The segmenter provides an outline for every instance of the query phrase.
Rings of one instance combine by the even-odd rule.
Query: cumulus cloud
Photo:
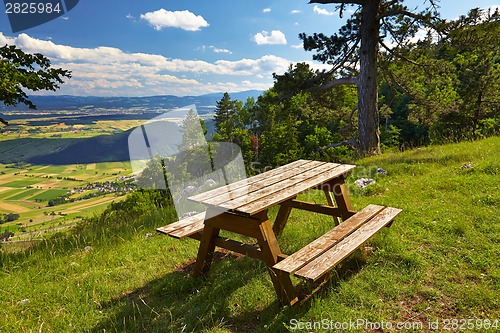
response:
[[[253,40],[259,45],[287,44],[287,41],[284,33],[279,30],[274,30],[270,33],[266,31],[263,31],[254,35]]]
[[[292,14],[298,14],[302,12],[301,10],[293,10],[289,13]]]
[[[66,81],[57,92],[59,94],[109,96],[142,96],[167,94],[180,95],[196,95],[213,92],[225,91],[229,87],[233,91],[252,89],[264,90],[272,86],[272,73],[282,74],[287,70],[291,61],[274,55],[267,55],[254,59],[245,58],[234,61],[222,60],[211,62],[196,60],[172,59],[162,55],[142,53],[128,53],[116,48],[103,46],[94,48],[81,48],[58,44],[48,40],[40,40],[23,33],[16,37],[6,37],[0,31],[0,44],[16,45],[29,53],[42,53],[50,59],[54,67],[60,67],[72,71],[72,78]],[[228,50],[213,47],[205,47],[213,51],[224,52]]]
[[[155,30],[161,30],[164,28],[179,28],[188,31],[197,31],[204,27],[208,27],[209,25],[207,21],[200,15],[196,15],[188,10],[180,11],[168,11],[162,8],[156,11],[140,15],[140,18],[146,21],[153,26]]]
[[[323,8],[318,7],[320,6],[315,5],[313,9],[316,14],[330,16],[335,15],[335,12],[331,12]]]
[[[263,13],[267,13],[271,12],[271,8],[264,8],[263,11]]]

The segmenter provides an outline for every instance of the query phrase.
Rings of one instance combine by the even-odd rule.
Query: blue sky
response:
[[[305,1],[191,0],[178,1],[170,0],[81,0],[76,7],[65,15],[45,24],[14,34],[11,29],[5,11],[0,12],[0,45],[15,44],[27,52],[39,52],[50,58],[54,66],[72,70],[73,78],[63,85],[57,94],[105,96],[194,95],[223,91],[264,90],[272,86],[272,72],[282,74],[291,63],[305,61],[317,68],[327,68],[322,64],[312,62],[312,53],[302,50],[298,34],[320,32],[331,35],[344,23],[348,13],[341,20],[335,10],[335,5],[312,5]],[[458,1],[442,0],[440,4],[442,17],[449,19],[456,18],[474,7],[488,8],[499,4],[497,0]],[[405,3],[411,8],[424,8],[425,1],[412,0]]]

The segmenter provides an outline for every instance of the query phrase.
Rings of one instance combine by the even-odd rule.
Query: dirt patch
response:
[[[0,209],[3,210],[14,213],[22,213],[29,212],[30,210],[24,207],[17,205],[5,202],[0,202]]]
[[[34,187],[44,189],[51,189],[56,187],[59,185],[60,181],[56,180],[52,180],[54,181],[47,181],[39,183],[35,185],[34,186]]]

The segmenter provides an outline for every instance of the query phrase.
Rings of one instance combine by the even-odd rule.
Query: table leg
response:
[[[276,236],[282,235],[281,234],[285,227],[291,212],[292,208],[293,207],[281,205],[279,210],[275,221],[273,227],[273,231]],[[294,197],[290,199],[295,199],[295,197]]]
[[[295,288],[293,285],[289,274],[271,268],[278,262],[278,257],[281,253],[274,232],[268,219],[260,225],[261,236],[257,238],[259,246],[262,252],[262,256],[267,268],[276,291],[277,297],[281,305],[293,305],[298,299],[296,295]]]
[[[352,205],[349,197],[347,185],[345,183],[344,177],[339,177],[333,181],[333,194],[338,208],[346,212],[347,213],[353,211]],[[348,214],[346,216],[342,216],[343,220],[351,216]]]
[[[330,191],[326,189],[325,188],[324,192],[326,196],[327,201],[329,206],[334,207],[335,207],[335,202]],[[335,225],[339,225],[339,220],[337,216],[332,216],[334,221]]]
[[[215,249],[215,240],[219,233],[220,229],[205,224],[201,240],[195,265],[193,271],[192,275],[195,277],[207,272],[210,267],[213,257]]]

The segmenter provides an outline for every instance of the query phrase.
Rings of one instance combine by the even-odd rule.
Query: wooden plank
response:
[[[287,200],[295,196],[300,193],[305,191],[331,179],[344,174],[356,167],[353,165],[339,165],[333,168],[330,164],[326,164],[297,176],[293,179],[289,179],[253,193],[248,199],[248,203],[238,200],[229,202],[221,206],[229,209],[233,209],[241,213],[251,215]]]
[[[269,219],[260,225],[261,236],[257,238],[262,254],[262,258],[266,265],[277,295],[278,300],[281,305],[292,305],[298,301],[295,290],[291,280],[290,275],[276,270],[272,268],[278,261],[280,257],[281,251],[269,221]]]
[[[280,174],[289,169],[297,167],[312,162],[308,160],[298,160],[291,163],[259,174],[218,188],[189,197],[188,200],[199,202],[203,202],[203,201],[237,189],[244,186],[248,186],[254,183],[273,176]]]
[[[328,205],[331,207],[335,207],[335,202],[330,191],[326,190],[323,190],[325,194],[327,201]],[[340,222],[337,216],[332,216],[334,221],[335,225],[339,225]]]
[[[267,216],[261,219],[255,219],[251,217],[242,216],[238,215],[232,213],[224,212],[213,217],[205,221],[205,225],[209,225],[216,228],[228,231],[255,238],[258,238],[261,234],[260,229],[260,224],[266,220],[267,220]]]
[[[294,273],[296,275],[315,281],[351,254],[379,231],[393,220],[402,210],[390,207],[387,207],[373,218],[336,245]]]
[[[215,239],[218,237],[220,230],[209,225],[204,226],[204,231],[202,235],[196,261],[193,270],[193,276],[196,277],[207,272],[211,265],[215,249]]]
[[[178,221],[167,225],[156,229],[159,233],[169,234],[174,231],[196,223],[200,221],[203,222],[203,221],[205,217],[205,212],[200,213]]]
[[[292,175],[285,175],[280,182],[277,182],[241,197],[236,198],[218,205],[227,209],[233,209],[237,210],[238,207],[246,205],[264,197],[283,190],[292,188],[298,184],[314,178],[323,173],[327,172],[340,166],[339,164],[327,163],[323,163],[317,162],[313,168],[309,168],[298,174]],[[299,193],[293,193],[294,196]]]
[[[196,222],[182,228],[169,232],[168,235],[175,238],[181,239],[197,233],[203,230],[204,226],[204,222],[205,221],[201,220],[200,221],[196,221]]]
[[[322,236],[305,246],[284,260],[275,265],[274,268],[290,273],[293,273],[328,250],[343,239],[348,236],[357,229],[385,208],[377,205],[368,205],[368,206]]]
[[[269,176],[247,185],[222,194],[205,199],[202,203],[214,206],[222,206],[228,202],[232,202],[238,200],[238,202],[246,202],[254,193],[278,183],[285,181],[283,180],[295,179],[296,176],[322,165],[326,164],[325,162],[309,161],[309,162],[296,167],[283,169],[283,171],[277,174]]]
[[[242,243],[231,239],[225,238],[218,236],[215,240],[216,247],[223,248],[243,255],[247,255],[253,258],[262,260],[262,253],[259,247],[256,245]]]
[[[277,237],[281,234],[285,227],[291,212],[292,208],[292,207],[281,205],[275,220],[273,227],[273,232],[274,232]]]
[[[338,207],[345,211],[349,211],[353,210],[349,195],[347,186],[345,183],[345,177],[340,177],[336,179],[329,183],[334,185],[331,190],[333,194]],[[345,220],[349,216],[341,216]]]
[[[283,206],[287,206],[293,208],[314,212],[327,215],[333,216],[335,217],[345,215],[345,212],[339,208],[325,205],[312,203],[299,200],[288,200],[280,204]],[[352,215],[353,215],[357,212],[351,211]]]

